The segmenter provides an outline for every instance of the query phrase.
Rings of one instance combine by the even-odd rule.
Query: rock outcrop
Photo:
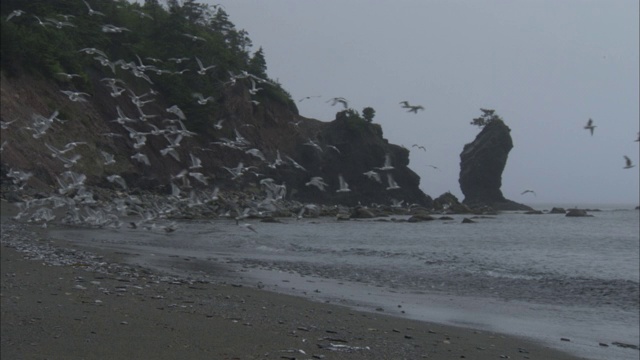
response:
[[[501,120],[495,120],[488,123],[476,137],[474,141],[465,145],[461,154],[460,173],[459,182],[461,190],[465,197],[463,203],[473,208],[477,207],[488,206],[496,210],[533,210],[529,207],[506,199],[501,192],[502,174],[506,164],[509,152],[513,148],[513,144],[509,127]]]

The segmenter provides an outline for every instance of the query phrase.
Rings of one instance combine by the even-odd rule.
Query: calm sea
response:
[[[397,222],[390,218],[367,220],[336,221],[332,218],[308,219],[285,219],[280,223],[263,223],[248,219],[257,232],[253,232],[228,220],[180,222],[178,231],[171,233],[139,229],[93,230],[57,229],[52,235],[95,246],[138,253],[132,261],[143,265],[193,276],[224,280],[346,305],[387,314],[524,336],[593,359],[637,359],[640,351],[616,346],[612,342],[639,345],[640,212],[631,207],[600,207],[601,211],[591,212],[594,217],[572,218],[554,214],[530,215],[519,213],[507,213],[474,219],[473,225],[460,223],[465,216],[454,215],[452,220],[440,220],[418,223]]]

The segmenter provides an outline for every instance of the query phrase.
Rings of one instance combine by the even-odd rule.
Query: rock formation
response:
[[[461,190],[465,197],[463,203],[473,208],[485,206],[489,206],[496,210],[532,210],[528,206],[514,202],[505,198],[501,192],[502,174],[506,164],[509,153],[513,146],[509,127],[501,120],[497,119],[488,123],[476,137],[474,141],[465,145],[461,154],[460,173],[459,182]]]

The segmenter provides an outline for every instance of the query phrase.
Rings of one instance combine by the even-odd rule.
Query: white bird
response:
[[[150,19],[153,20],[153,17],[139,10],[134,9],[132,11],[138,14],[141,18],[145,18],[145,17]]]
[[[114,164],[115,163],[115,159],[114,155],[109,153],[102,150],[101,151],[101,155],[102,155],[104,159],[104,163],[103,163],[105,166]]]
[[[105,14],[101,12],[93,10],[87,2],[83,0],[83,1],[85,4],[87,6],[89,15],[96,15],[105,16]]]
[[[264,155],[260,150],[256,148],[252,148],[245,151],[245,153],[246,153],[258,158],[263,161],[266,161],[266,159]]]
[[[625,161],[625,164],[624,169],[628,169],[633,167],[636,165],[634,165],[629,157],[625,155],[624,157]]]
[[[22,15],[26,13],[25,11],[21,10],[18,9],[13,11],[7,16],[6,21],[8,21],[14,17],[17,17]]]
[[[305,143],[303,145],[311,146],[313,147],[320,152],[323,152],[322,148],[320,147],[321,146],[312,140],[310,139]]]
[[[333,145],[325,145],[329,148],[335,151],[339,154],[341,154],[340,150],[335,146]]]
[[[200,75],[205,75],[207,70],[212,69],[217,65],[211,65],[207,67],[204,67],[202,62],[201,61],[198,57],[195,57],[196,60],[200,69],[196,72]]]
[[[182,120],[186,120],[186,117],[182,110],[176,105],[174,105],[166,109],[167,112],[172,113],[179,117]]]
[[[77,92],[71,91],[61,90],[61,92],[68,96],[69,100],[76,102],[85,102],[88,100],[84,97],[86,97],[90,96],[90,94],[82,92]]]
[[[380,174],[372,170],[369,171],[362,174],[366,176],[370,179],[372,179],[380,183],[381,183],[381,179]]]
[[[394,168],[391,164],[391,159],[390,154],[387,153],[385,156],[385,161],[383,167],[376,168],[379,170],[381,170],[385,171],[394,169]]]
[[[207,40],[201,37],[190,34],[184,33],[183,35],[189,38],[194,42],[199,40],[200,41],[205,41]]]
[[[590,130],[591,135],[593,135],[595,127],[597,126],[593,125],[593,121],[590,117],[586,125],[585,124],[584,129],[586,129]]]
[[[340,174],[338,177],[339,182],[339,186],[340,188],[335,192],[347,192],[351,191],[348,184],[344,179],[342,175]]]
[[[103,52],[95,48],[84,48],[77,51],[79,52],[83,52],[90,55],[99,55],[105,58],[108,58],[106,54]]]
[[[387,173],[388,186],[386,189],[386,190],[390,190],[399,189],[400,187],[393,178],[392,174],[391,173]]]
[[[189,57],[183,57],[179,58],[169,58],[168,60],[176,63],[177,64],[181,63],[190,59]]]
[[[208,183],[205,176],[202,173],[198,172],[190,172],[187,174],[191,176],[195,179],[205,185],[208,185]]]
[[[318,188],[319,190],[324,191],[325,191],[325,187],[329,185],[325,183],[322,177],[316,176],[317,177],[313,177],[306,183],[304,184],[307,186],[314,186]]]
[[[106,33],[120,33],[124,31],[126,31],[130,32],[132,31],[125,27],[118,27],[114,25],[108,24],[102,26],[102,31]]]
[[[214,124],[214,128],[218,130],[220,130],[224,127],[222,125],[225,120],[226,119],[222,119],[218,121]]]
[[[62,77],[67,80],[70,80],[74,78],[75,77],[82,77],[78,74],[68,73],[63,72],[59,72],[56,74]]]
[[[139,152],[138,152],[130,157],[131,158],[135,160],[148,166],[150,166],[151,165],[149,159],[146,155]]]
[[[210,101],[216,100],[211,96],[205,98],[201,93],[193,93],[192,96],[197,99],[198,104],[203,105],[205,105]]]
[[[202,168],[202,164],[201,159],[190,153],[190,157],[192,165],[189,168],[189,169],[193,169]]]
[[[262,88],[258,88],[257,89],[255,80],[251,77],[249,79],[251,83],[251,89],[248,90],[251,95],[255,95],[259,90],[262,90]]]
[[[296,168],[305,171],[307,171],[303,166],[298,163],[292,158],[288,156],[285,157],[292,163],[292,165]]]
[[[124,179],[120,176],[116,174],[108,176],[107,175],[107,180],[112,183],[115,183],[122,187],[123,190],[127,190],[128,188],[126,183]]]

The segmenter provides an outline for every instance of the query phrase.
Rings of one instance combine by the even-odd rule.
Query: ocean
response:
[[[192,277],[262,288],[390,315],[521,336],[591,359],[637,359],[640,353],[637,349],[617,346],[613,343],[640,345],[640,212],[628,207],[601,207],[589,217],[570,218],[560,214],[529,215],[518,212],[508,212],[473,219],[475,223],[463,224],[462,219],[470,215],[451,215],[452,220],[438,220],[416,223],[402,222],[403,216],[361,220],[339,221],[333,218],[281,219],[281,223],[263,223],[253,219],[242,221],[252,224],[256,232],[235,224],[235,220],[179,221],[176,232],[150,231],[139,228],[101,229],[51,228],[52,236],[87,246],[135,254],[131,259],[133,263]]]

